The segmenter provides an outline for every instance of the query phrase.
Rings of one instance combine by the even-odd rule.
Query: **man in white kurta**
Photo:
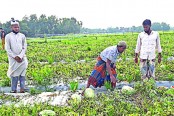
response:
[[[25,35],[19,32],[19,23],[16,21],[12,21],[11,24],[12,32],[6,35],[5,40],[5,48],[7,52],[9,62],[9,66],[7,74],[7,76],[11,78],[11,88],[13,93],[15,93],[17,92],[17,88],[18,80],[20,81],[20,92],[23,93],[24,91],[25,83],[25,79],[26,71],[28,64],[27,58],[25,53],[26,53],[27,46],[26,39]]]
[[[161,61],[161,55],[162,49],[161,49],[159,33],[150,29],[151,25],[151,21],[147,19],[143,22],[143,24],[144,32],[141,32],[138,36],[137,43],[135,51],[135,62],[138,63],[138,53],[140,53],[140,68],[142,75],[142,79],[153,77],[153,78],[158,79],[155,76],[155,65],[156,51],[157,49],[158,55],[158,63],[162,62]]]

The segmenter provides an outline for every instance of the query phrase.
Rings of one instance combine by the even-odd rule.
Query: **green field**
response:
[[[104,49],[109,46],[115,45],[121,40],[127,41],[128,47],[126,50],[119,58],[119,60],[116,64],[118,77],[119,81],[125,81],[130,82],[134,81],[137,82],[136,88],[136,93],[130,95],[126,95],[117,91],[117,90],[111,93],[107,96],[104,94],[98,95],[98,97],[90,100],[86,98],[80,105],[70,105],[70,107],[60,107],[50,106],[47,104],[42,105],[37,103],[34,107],[26,106],[22,106],[24,112],[17,110],[18,108],[2,106],[1,109],[0,114],[9,114],[23,115],[28,116],[29,114],[36,115],[45,108],[55,110],[56,113],[60,115],[68,115],[67,112],[71,112],[73,114],[70,116],[78,116],[78,114],[86,116],[92,116],[97,115],[104,116],[108,115],[109,116],[121,115],[125,114],[133,116],[146,115],[146,116],[153,115],[160,115],[167,116],[174,115],[173,102],[174,104],[173,94],[167,94],[166,91],[168,90],[158,90],[153,86],[153,82],[145,83],[141,85],[139,81],[142,79],[140,74],[139,65],[135,65],[133,58],[138,34],[129,34],[120,35],[114,34],[72,35],[60,37],[40,38],[31,39],[27,39],[28,46],[27,50],[27,54],[29,65],[27,72],[27,80],[28,84],[35,85],[51,85],[63,81],[64,83],[68,83],[72,80],[80,76],[80,80],[87,80],[96,62],[96,58],[100,53]],[[162,55],[162,60],[161,64],[156,63],[156,75],[158,78],[158,80],[165,81],[174,81],[174,60],[167,60],[174,55],[174,47],[173,43],[174,39],[174,33],[160,33],[161,45],[163,50]],[[5,51],[0,50],[0,86],[10,86],[10,79],[6,75],[8,67],[8,61],[7,56]],[[4,99],[2,95],[0,99]],[[99,101],[100,105],[99,104],[95,101]]]
[[[98,34],[99,35],[71,35],[63,37],[54,37],[46,39],[42,38],[32,39],[28,39],[28,48],[27,53],[29,64],[27,75],[27,79],[32,82],[34,79],[36,83],[38,78],[47,78],[51,79],[64,80],[66,81],[73,78],[80,77],[85,80],[87,79],[91,72],[96,61],[96,58],[102,50],[109,46],[115,45],[121,40],[127,41],[128,47],[124,53],[120,57],[122,60],[117,61],[117,67],[118,79],[121,81],[130,81],[128,82],[140,80],[140,75],[139,66],[134,64],[133,58],[134,56],[134,51],[136,43],[137,34],[133,35],[129,34],[125,35],[103,34],[102,35]],[[156,63],[156,76],[161,80],[174,80],[174,61],[166,60],[170,57],[174,55],[174,45],[173,47],[174,34],[170,33],[166,34],[160,34],[161,40],[161,44],[163,51],[162,55],[163,59],[161,64]],[[9,85],[7,82],[3,83],[2,81],[7,78],[6,73],[8,65],[8,61],[7,57],[6,52],[1,50],[0,59],[1,85]],[[76,62],[80,60],[85,60],[85,62]]]

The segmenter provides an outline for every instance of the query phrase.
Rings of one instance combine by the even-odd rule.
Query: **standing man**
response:
[[[4,51],[5,39],[5,32],[1,27],[0,29],[1,36],[2,44],[2,48]]]
[[[140,52],[140,68],[142,75],[142,79],[153,77],[154,79],[158,79],[155,76],[155,68],[156,48],[158,52],[158,63],[162,62],[161,61],[161,55],[162,49],[161,49],[159,33],[151,30],[151,21],[149,19],[145,19],[147,20],[144,20],[142,26],[143,24],[144,32],[141,32],[138,36],[136,47],[135,54],[135,63],[138,63],[138,55]]]
[[[11,26],[12,32],[6,35],[5,40],[5,49],[7,52],[9,62],[9,66],[7,74],[11,79],[11,85],[12,93],[17,93],[17,89],[18,79],[20,82],[20,92],[24,94],[25,80],[26,71],[28,64],[27,58],[25,52],[26,54],[27,46],[26,39],[25,35],[19,32],[20,28],[19,26],[19,22],[12,20],[11,22]]]

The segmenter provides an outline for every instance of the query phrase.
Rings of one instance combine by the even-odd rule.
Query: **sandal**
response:
[[[14,91],[10,91],[10,93],[17,93],[17,91],[15,89]]]

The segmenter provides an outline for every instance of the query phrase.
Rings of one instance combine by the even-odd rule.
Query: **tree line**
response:
[[[143,27],[141,26],[134,26],[130,27],[110,27],[106,29],[102,29],[98,28],[99,29],[93,29],[85,28],[81,29],[81,33],[118,33],[133,32],[139,32],[143,31]],[[168,31],[172,29],[174,29],[174,28],[171,28],[170,25],[164,22],[160,23],[156,22],[153,22],[151,28],[155,31]]]
[[[31,37],[36,37],[39,35],[46,35],[51,34],[49,35],[63,34],[67,34],[71,33],[75,34],[82,33],[116,33],[135,32],[139,32],[143,31],[143,30],[142,26],[123,27],[110,27],[106,29],[96,29],[82,28],[82,24],[83,25],[82,21],[78,21],[77,19],[73,17],[69,18],[57,18],[56,16],[52,15],[47,17],[45,14],[41,14],[38,18],[36,14],[33,14],[29,16],[24,16],[21,21],[19,21],[21,29],[21,32],[25,34],[26,36]],[[155,22],[153,23],[152,24],[152,29],[156,31],[167,31],[174,28],[170,27],[170,25],[164,22],[161,23]],[[7,33],[11,31],[10,26],[10,21],[9,21],[5,23],[0,23],[0,27],[2,27],[6,32]]]
[[[72,33],[77,34],[75,33],[80,33],[80,31],[82,27],[82,21],[78,21],[77,19],[73,17],[69,18],[57,18],[56,16],[52,15],[47,17],[47,16],[43,14],[39,16],[38,18],[36,14],[33,14],[29,16],[30,17],[24,16],[21,21],[19,21],[21,29],[21,32],[28,36],[29,37],[35,37],[39,34],[65,34]],[[10,26],[10,21],[7,22],[2,24],[1,22],[0,27],[4,27],[3,28],[7,33],[11,31]]]

